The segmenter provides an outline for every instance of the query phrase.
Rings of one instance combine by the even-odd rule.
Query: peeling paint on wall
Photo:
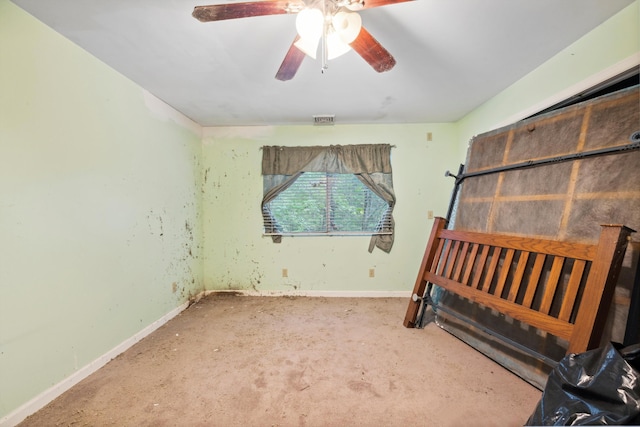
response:
[[[161,214],[155,214],[152,209],[147,216],[147,222],[149,229],[151,235],[155,235],[160,237],[164,237],[164,232],[163,219]],[[167,211],[164,211],[165,216]]]

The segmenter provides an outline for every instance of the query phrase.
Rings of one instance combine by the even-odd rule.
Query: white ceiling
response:
[[[364,27],[395,57],[397,64],[392,70],[378,75],[355,51],[329,62],[329,69],[322,75],[320,61],[306,57],[293,80],[283,82],[273,78],[296,34],[295,15],[277,15],[204,23],[190,16],[194,6],[233,2],[217,0],[12,0],[19,6],[202,126],[301,124],[310,124],[314,115],[335,114],[335,123],[398,123],[449,122],[457,120],[516,81],[629,4],[631,0],[419,0],[360,11]]]

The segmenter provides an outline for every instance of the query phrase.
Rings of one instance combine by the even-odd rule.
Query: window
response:
[[[337,174],[322,172],[306,172],[301,174],[293,184],[279,194],[270,202],[265,205],[268,213],[265,218],[265,234],[290,235],[314,234],[327,235],[367,235],[391,233],[390,208],[388,203],[369,189],[353,174]]]
[[[394,232],[393,210],[395,199],[392,182],[390,155],[391,146],[386,144],[365,145],[290,147],[264,146],[262,168],[264,191],[262,205],[262,213],[264,221],[264,234],[272,237],[274,243],[279,243],[283,236],[324,235],[371,235],[370,252],[376,247],[386,252],[390,251],[393,244]]]

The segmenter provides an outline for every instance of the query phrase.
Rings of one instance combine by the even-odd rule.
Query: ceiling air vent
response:
[[[334,124],[335,115],[315,115],[313,116],[314,120],[314,125],[319,126],[335,125]]]

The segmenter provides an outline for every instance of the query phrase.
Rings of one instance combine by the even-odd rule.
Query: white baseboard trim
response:
[[[84,379],[104,366],[110,361],[159,328],[188,307],[192,303],[187,302],[174,309],[98,358],[76,371],[68,377],[38,395],[7,415],[0,419],[0,427],[14,427],[26,418],[41,409],[69,389]],[[196,302],[205,293],[202,293],[195,298]]]
[[[209,290],[204,292],[205,295],[216,294],[234,294],[244,296],[278,297],[287,296],[314,297],[336,297],[359,298],[411,298],[411,291],[340,291],[318,290],[265,290],[261,291],[247,290]]]

